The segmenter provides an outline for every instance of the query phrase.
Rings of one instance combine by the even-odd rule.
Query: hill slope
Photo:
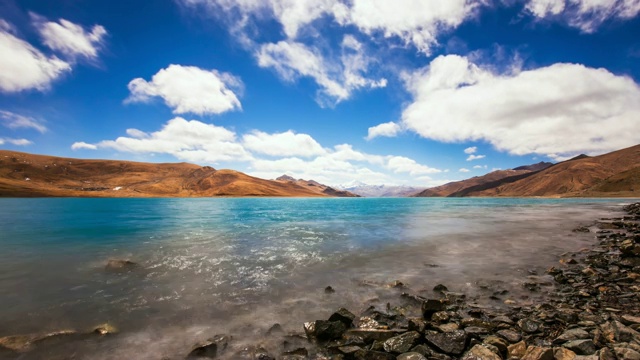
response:
[[[341,190],[335,189],[326,185],[317,182],[313,180],[296,179],[288,175],[282,175],[275,180],[282,183],[294,184],[313,192],[323,195],[338,197],[360,197],[352,192]]]
[[[217,170],[211,167],[184,163],[149,163],[109,160],[92,160],[64,158],[0,150],[0,197],[44,197],[48,196],[69,197],[200,197],[223,196],[285,196],[308,197],[333,196],[312,191],[298,185],[256,178],[234,170]]]

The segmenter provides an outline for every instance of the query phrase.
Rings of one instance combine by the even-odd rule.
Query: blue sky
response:
[[[230,168],[268,179],[284,174],[334,185],[357,181],[373,184],[404,184],[430,186],[540,161],[560,161],[582,153],[596,155],[640,143],[640,0],[296,0],[56,1],[4,0],[0,6],[0,148],[60,156],[162,162],[184,161],[221,168]]]

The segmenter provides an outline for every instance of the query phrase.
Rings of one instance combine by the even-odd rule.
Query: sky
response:
[[[65,157],[162,162],[187,162],[236,170],[269,180],[284,174],[334,185],[356,182],[428,187],[541,161],[559,162],[580,154],[597,155],[640,143],[640,0],[164,0],[60,1],[4,0],[0,2],[0,148]]]

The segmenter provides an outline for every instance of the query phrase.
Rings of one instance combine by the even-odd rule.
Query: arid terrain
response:
[[[64,158],[0,150],[0,196],[7,197],[193,197],[240,196],[312,197],[355,196],[347,192],[333,192],[326,186],[302,186],[295,182],[266,180],[254,177],[232,170],[218,170],[211,167],[184,163],[147,163],[113,160],[93,160]]]

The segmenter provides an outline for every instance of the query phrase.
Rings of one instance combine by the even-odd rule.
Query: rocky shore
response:
[[[640,202],[623,207],[628,215],[618,218],[603,219],[578,227],[574,231],[594,234],[594,245],[573,253],[566,253],[542,275],[532,271],[521,282],[526,295],[514,294],[490,284],[483,285],[487,299],[450,290],[444,283],[426,291],[415,292],[400,282],[388,284],[389,291],[397,294],[396,300],[379,307],[364,305],[360,310],[341,308],[319,320],[310,319],[299,327],[300,331],[291,334],[275,323],[250,346],[242,336],[216,335],[183,351],[183,355],[162,360],[188,358],[267,360],[356,359],[440,360],[459,359],[584,360],[640,360]],[[15,359],[47,358],[38,356],[50,344],[89,338],[117,336],[117,330],[107,323],[85,332],[62,331],[46,334],[8,336],[0,338],[0,358]],[[106,272],[135,271],[136,264],[127,260],[114,260],[107,263]],[[340,290],[328,286],[325,290],[327,296],[340,296]]]

